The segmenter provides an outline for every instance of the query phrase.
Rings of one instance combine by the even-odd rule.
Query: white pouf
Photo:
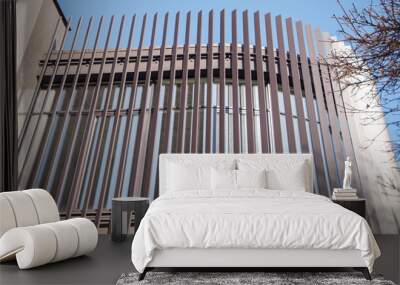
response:
[[[20,269],[26,269],[86,254],[95,249],[98,239],[98,233],[96,227],[90,220],[83,218],[76,218],[63,221],[59,221],[59,215],[58,210],[54,201],[50,194],[46,191],[41,189],[33,189],[24,191],[6,192],[0,193],[0,261],[10,260],[16,258],[18,265]]]

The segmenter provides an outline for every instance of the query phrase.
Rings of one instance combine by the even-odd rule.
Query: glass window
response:
[[[281,113],[280,118],[281,133],[282,139],[283,153],[289,153],[289,148],[287,132],[286,121],[286,115],[282,115]]]
[[[296,99],[294,94],[291,94],[290,97],[291,107],[292,115],[297,117],[298,116],[296,104]]]
[[[293,117],[294,135],[295,135],[296,151],[298,153],[302,153],[301,146],[300,135],[299,128],[299,124],[298,126],[299,121],[297,117]]]
[[[304,113],[305,119],[309,119],[309,117],[307,107],[306,98],[304,97],[302,97],[303,105],[302,103],[303,107],[303,111]]]
[[[246,110],[246,97],[245,86],[244,84],[240,84],[239,86],[240,106],[239,118],[240,122],[240,128],[241,128],[240,132],[241,136],[240,135],[241,147],[241,152],[246,153],[248,152],[247,135],[247,120],[246,115],[247,117]]]
[[[129,107],[130,102],[132,93],[132,88],[131,84],[126,84],[124,97],[123,106],[124,109],[128,109]]]

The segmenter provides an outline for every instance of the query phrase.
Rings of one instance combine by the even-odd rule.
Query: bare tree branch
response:
[[[365,114],[366,123],[376,122],[381,119],[391,117],[385,128],[389,126],[397,128],[400,138],[400,0],[371,0],[367,6],[360,8],[353,4],[350,9],[346,9],[340,0],[337,1],[342,11],[342,16],[334,15],[339,27],[340,40],[332,40],[333,43],[340,41],[352,48],[332,52],[330,60],[331,66],[336,69],[335,79],[340,81],[343,88],[352,88],[363,90],[364,94],[362,98],[367,102],[365,109],[355,108],[351,106],[343,106],[347,112],[361,113]],[[396,159],[400,160],[400,139],[395,139],[391,143]]]

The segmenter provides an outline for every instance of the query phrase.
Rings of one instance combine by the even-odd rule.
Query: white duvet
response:
[[[132,261],[136,269],[141,273],[152,258],[155,249],[176,248],[244,248],[339,249],[359,249],[367,267],[372,271],[374,260],[381,254],[366,220],[354,213],[332,202],[326,197],[305,192],[250,189],[249,190],[208,192],[209,191],[184,191],[167,193],[154,200],[142,221],[135,235],[132,246]]]

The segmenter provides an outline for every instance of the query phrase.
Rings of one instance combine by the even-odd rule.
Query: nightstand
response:
[[[340,205],[345,208],[354,212],[361,216],[361,217],[366,218],[366,200],[362,198],[357,198],[349,200],[332,199],[333,202]]]
[[[129,231],[130,224],[130,220],[131,212],[135,212],[135,233],[137,229],[149,206],[149,199],[140,197],[121,197],[117,198],[112,198],[112,211],[111,215],[112,219],[111,223],[112,225],[112,241],[123,241],[126,237]]]

